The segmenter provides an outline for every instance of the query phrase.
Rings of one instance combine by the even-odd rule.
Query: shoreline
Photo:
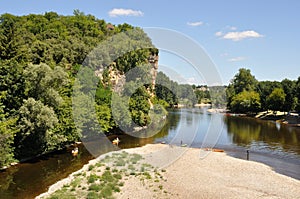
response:
[[[279,196],[279,198],[293,198],[292,195],[282,195],[288,190],[294,190],[296,194],[300,195],[300,190],[296,189],[300,186],[300,181],[296,179],[277,173],[270,167],[262,163],[243,160],[229,156],[225,153],[213,152],[206,152],[200,149],[165,145],[166,144],[149,144],[142,147],[127,149],[106,153],[90,161],[79,170],[71,174],[66,178],[59,181],[49,187],[48,191],[35,198],[44,198],[72,181],[76,175],[89,169],[90,165],[94,165],[105,157],[114,153],[119,153],[123,152],[140,154],[144,157],[146,162],[152,165],[166,169],[162,176],[167,180],[161,183],[167,193],[172,193],[172,198],[189,198],[193,197],[204,198],[240,198],[242,193],[243,198],[259,196],[263,193],[272,196]],[[155,194],[165,194],[158,192],[153,193],[144,187],[138,190],[135,190],[136,183],[141,181],[132,177],[126,182],[124,187],[121,188],[121,192],[117,194],[118,198],[125,198],[129,197],[133,194],[138,197],[142,197],[144,192],[151,197]],[[199,154],[203,152],[208,153],[205,158],[200,159]],[[174,160],[167,162],[161,161],[173,157]],[[218,186],[224,188],[220,194]],[[200,186],[193,193],[192,190],[196,188],[196,185]],[[264,186],[266,190],[261,190]]]
[[[226,116],[243,117],[247,117],[259,120],[272,121],[279,123],[283,125],[287,125],[293,127],[300,127],[300,117],[295,115],[291,115],[283,114],[282,112],[274,114],[270,111],[270,112],[263,111],[265,112],[260,112],[257,114],[252,115],[250,114],[245,114],[228,112],[224,113]]]

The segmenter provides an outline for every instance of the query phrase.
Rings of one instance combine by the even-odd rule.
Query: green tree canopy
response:
[[[235,95],[237,95],[242,92],[245,91],[254,91],[256,88],[258,82],[253,75],[252,75],[250,70],[249,69],[241,68],[237,74],[236,74],[231,82],[228,86],[226,90],[226,94],[228,102],[227,106],[228,106],[229,109],[232,109],[231,104]]]
[[[51,131],[55,126],[58,122],[57,117],[53,109],[45,105],[40,101],[38,101],[32,98],[27,99],[29,100],[24,100],[24,103],[20,109],[19,114],[18,127],[20,130],[17,135],[15,141],[16,150],[18,156],[27,157],[43,153],[47,150],[47,134],[51,133]]]
[[[278,111],[276,110],[282,111],[284,107],[285,100],[286,94],[285,94],[283,89],[281,88],[275,88],[272,92],[267,98],[268,108],[274,111]]]
[[[245,90],[240,93],[234,96],[230,105],[233,112],[244,113],[257,113],[259,110],[261,105],[260,102],[260,98],[258,93],[254,91],[247,91]]]

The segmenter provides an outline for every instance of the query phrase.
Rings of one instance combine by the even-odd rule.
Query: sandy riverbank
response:
[[[120,192],[113,194],[117,198],[213,198],[300,198],[300,181],[274,172],[271,168],[263,164],[255,162],[237,159],[226,155],[225,153],[213,152],[208,153],[199,149],[178,147],[160,144],[151,144],[143,147],[123,150],[117,153],[126,152],[130,154],[140,154],[143,158],[141,163],[153,165],[156,170],[148,171],[152,177],[145,179],[140,177],[144,175],[125,175],[121,178],[124,184],[120,189]],[[49,191],[37,198],[45,197],[72,181],[79,172],[88,172],[90,165],[95,164],[108,155],[103,155],[83,167],[83,169],[74,173],[67,178],[58,182],[49,188]],[[155,178],[157,173],[160,178]]]

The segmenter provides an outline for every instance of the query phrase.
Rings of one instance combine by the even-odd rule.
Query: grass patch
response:
[[[143,174],[146,178],[147,179],[151,179],[153,177],[147,172],[143,172]]]
[[[152,168],[152,165],[151,165],[147,163],[143,163],[142,166],[143,167],[148,168]]]
[[[94,192],[89,192],[87,196],[87,199],[96,199],[100,198],[98,193]]]
[[[122,159],[118,159],[116,163],[114,164],[119,167],[121,166],[125,166],[126,162]]]
[[[89,171],[93,170],[95,166],[96,165],[89,165],[88,170]]]
[[[82,179],[80,177],[76,177],[70,184],[71,187],[74,188],[75,188],[81,184]]]
[[[115,180],[115,179],[111,173],[110,171],[105,171],[100,178],[101,181],[106,182],[114,182]]]
[[[137,164],[138,161],[142,159],[142,156],[138,154],[132,154],[131,159],[130,157],[130,162],[133,164]]]
[[[97,184],[93,183],[95,184],[91,184],[89,187],[89,190],[92,191],[100,192],[99,191],[101,190],[101,186]]]
[[[122,158],[126,158],[128,155],[128,153],[124,151],[120,154],[121,159]]]
[[[121,191],[120,187],[124,186],[124,181],[131,175],[136,177],[142,181],[153,179],[153,181],[157,182],[161,181],[159,177],[160,175],[157,169],[150,164],[138,162],[144,158],[138,154],[131,154],[123,151],[122,153],[117,152],[106,156],[100,161],[93,165],[89,165],[87,171],[75,174],[73,179],[70,184],[64,186],[63,188],[51,195],[52,199],[86,198],[90,199],[97,198],[113,198],[113,194]],[[163,186],[158,184],[152,186],[157,191],[163,191]],[[82,182],[87,182],[87,185],[82,184]],[[158,170],[162,172],[167,172],[164,170]],[[96,173],[103,173],[100,175],[96,175]]]
[[[101,196],[99,197],[106,198],[111,197],[113,192],[113,189],[109,186],[105,186],[101,191],[99,195]]]
[[[60,189],[62,190],[59,190],[53,193],[49,198],[50,199],[76,199],[76,196],[65,189]]]
[[[100,177],[95,174],[91,174],[88,178],[88,183],[93,183],[99,179],[99,178]]]
[[[117,169],[113,169],[112,172],[115,173],[119,171]]]
[[[118,173],[117,173],[113,175],[113,177],[119,180],[122,179],[122,175]]]
[[[131,163],[129,166],[128,164],[128,169],[132,171],[136,170],[135,169],[135,168]]]
[[[94,165],[97,167],[100,167],[105,165],[99,162],[98,162]]]

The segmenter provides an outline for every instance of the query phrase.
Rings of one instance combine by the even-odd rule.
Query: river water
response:
[[[93,151],[93,155],[98,155],[121,148],[130,148],[142,146],[149,143],[157,143],[164,142],[171,145],[178,145],[185,144],[189,146],[200,148],[210,148],[212,147],[224,149],[226,153],[232,156],[243,159],[247,159],[247,149],[249,152],[249,160],[262,162],[274,168],[275,171],[280,173],[300,180],[300,127],[292,127],[271,121],[265,121],[244,117],[227,116],[222,114],[212,114],[203,109],[194,108],[196,109],[184,109],[170,110],[164,126],[159,132],[150,137],[142,138],[126,135],[118,135],[121,141],[118,148],[105,141],[101,143],[101,147],[99,147],[99,140],[83,145],[79,145],[79,156],[73,157],[70,153],[71,148],[14,166],[4,172],[0,172],[0,198],[6,199],[15,198],[32,198],[37,195],[46,191],[50,185],[61,179],[66,177],[71,173],[79,169],[93,157],[86,148],[91,149],[93,145],[97,146],[97,152]],[[117,136],[110,136],[110,141]],[[105,137],[100,139],[107,140]]]

